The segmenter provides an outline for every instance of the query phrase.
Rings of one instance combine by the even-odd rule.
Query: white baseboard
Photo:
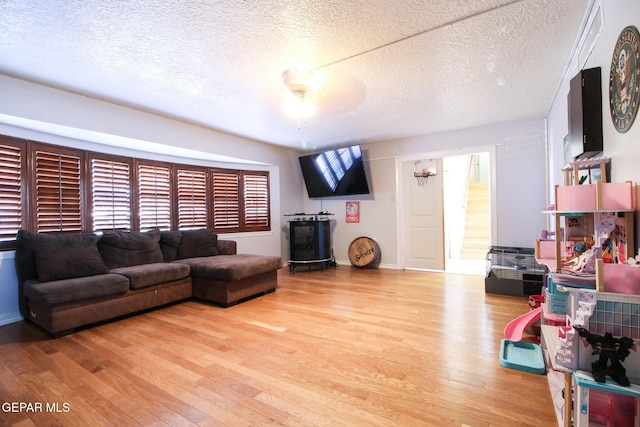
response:
[[[8,313],[10,314],[6,314],[0,315],[0,326],[2,326],[24,320],[24,318],[18,313]]]
[[[403,268],[396,264],[389,264],[381,263],[378,267],[378,268],[385,269],[389,269],[402,270]],[[349,260],[336,260],[336,264],[343,266],[352,266],[351,261]]]

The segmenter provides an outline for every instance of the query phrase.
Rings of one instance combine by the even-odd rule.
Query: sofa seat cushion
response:
[[[154,263],[113,269],[109,272],[125,276],[128,280],[130,289],[134,290],[148,287],[189,277],[190,271],[189,265],[178,263]]]
[[[190,265],[191,277],[200,277],[229,282],[240,280],[282,268],[282,262],[281,257],[246,254],[239,254],[235,255],[222,255],[207,257],[201,257],[182,259],[176,262]]]
[[[40,282],[36,280],[30,280],[25,283],[24,288],[24,294],[28,298],[48,306],[54,306],[62,304],[77,302],[99,298],[121,295],[125,293],[129,290],[129,280],[125,277],[119,274],[104,274],[61,280],[46,282]]]

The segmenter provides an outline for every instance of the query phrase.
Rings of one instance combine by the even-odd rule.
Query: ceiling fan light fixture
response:
[[[312,69],[305,67],[296,67],[285,70],[282,75],[283,81],[289,91],[289,95],[285,102],[285,109],[289,115],[299,119],[298,128],[301,128],[301,125],[309,115],[313,114],[316,109],[315,102],[318,96],[318,81],[317,77]]]
[[[285,86],[289,89],[292,94],[299,97],[305,97],[306,94],[310,92],[316,92],[317,88],[317,78],[315,73],[311,68],[299,66],[301,67],[296,67],[285,70],[282,75]]]
[[[284,108],[288,115],[294,118],[304,121],[305,118],[310,116],[314,114],[316,110],[316,105],[311,101],[307,99],[295,96],[290,95],[286,97],[285,102]]]

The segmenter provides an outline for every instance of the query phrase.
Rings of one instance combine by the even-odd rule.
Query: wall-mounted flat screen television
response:
[[[300,165],[309,197],[316,198],[337,196],[369,194],[369,188],[363,162],[361,149],[359,145],[351,146],[304,156],[299,158]]]

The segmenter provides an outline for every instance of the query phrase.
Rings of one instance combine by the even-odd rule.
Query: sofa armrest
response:
[[[236,255],[237,253],[237,246],[235,241],[231,240],[222,240],[218,239],[217,243],[217,247],[220,255]]]

